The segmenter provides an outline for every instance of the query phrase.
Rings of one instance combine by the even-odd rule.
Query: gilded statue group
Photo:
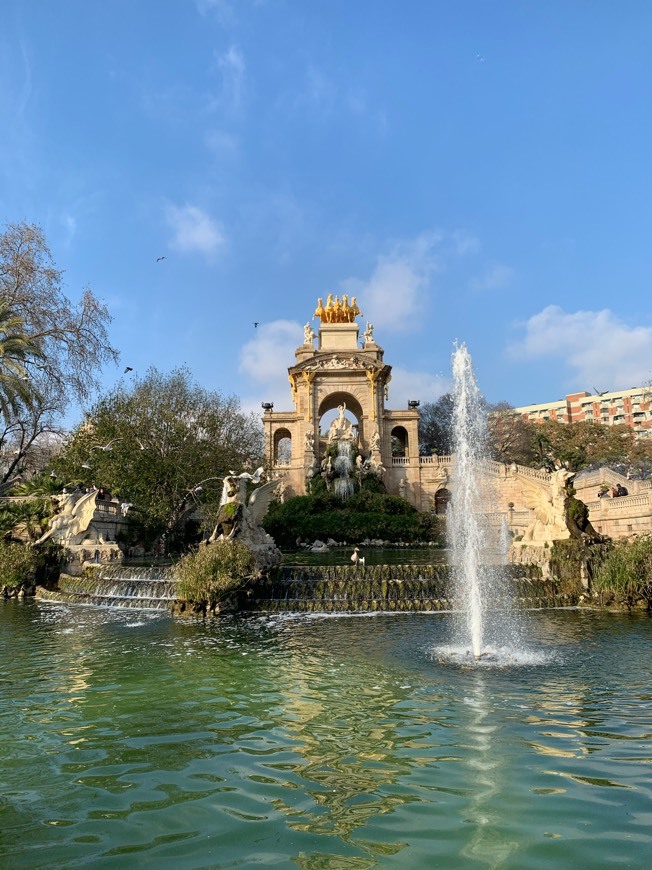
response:
[[[363,316],[356,302],[356,297],[352,296],[350,302],[346,294],[342,295],[341,302],[338,296],[333,297],[330,293],[327,298],[326,306],[324,306],[322,298],[318,299],[317,307],[314,316],[319,318],[322,323],[352,323],[358,315]]]

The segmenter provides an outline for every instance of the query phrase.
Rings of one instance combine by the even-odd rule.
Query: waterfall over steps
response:
[[[282,566],[241,592],[238,608],[242,613],[310,612],[315,613],[347,612],[352,613],[453,610],[459,609],[454,580],[454,568],[443,564],[423,565],[409,564],[397,565],[379,564],[364,566]],[[60,576],[58,590],[37,589],[37,597],[43,601],[124,609],[167,611],[177,598],[177,586],[171,567],[100,566],[85,577]],[[558,593],[553,584],[540,578],[540,569],[534,566],[519,565],[507,567],[511,597],[523,607],[564,607],[577,605],[576,599]],[[489,605],[502,609],[505,600],[498,599]]]
[[[158,566],[148,567],[103,566],[97,568],[92,575],[77,577],[61,574],[57,591],[40,589],[37,596],[43,600],[118,608],[152,610],[167,610],[176,599],[176,584],[171,567]]]

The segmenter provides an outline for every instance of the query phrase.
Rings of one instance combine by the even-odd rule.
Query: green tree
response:
[[[152,367],[142,379],[137,378],[127,386],[123,381],[96,403],[84,421],[71,435],[54,465],[60,480],[75,480],[81,475],[85,485],[103,486],[133,504],[134,533],[147,545],[165,533],[168,546],[173,545],[175,534],[189,513],[201,506],[207,528],[216,517],[222,487],[221,478],[231,470],[252,469],[261,462],[263,453],[262,427],[256,416],[242,412],[238,398],[206,390],[195,383],[186,367],[164,374]]]
[[[23,390],[14,393],[14,400],[1,409],[0,452],[6,460],[0,483],[9,484],[30,452],[53,436],[61,435],[60,419],[73,402],[86,403],[99,386],[99,375],[105,363],[117,361],[118,353],[109,343],[107,327],[111,319],[107,308],[86,288],[77,303],[70,300],[63,291],[63,273],[56,267],[42,230],[37,226],[26,223],[8,224],[0,234],[0,303],[4,311],[11,312],[26,341],[18,360],[20,370],[15,373],[23,385]]]
[[[22,404],[29,405],[36,397],[25,366],[27,359],[39,356],[38,348],[25,332],[23,319],[12,311],[7,302],[0,297],[0,413],[5,420],[15,415]]]
[[[533,439],[532,426],[506,402],[501,402],[489,407],[487,432],[489,455],[496,461],[507,463],[515,462],[519,464],[528,466],[535,460],[536,454]]]
[[[419,449],[421,455],[449,455],[453,449],[453,438],[452,425],[454,400],[451,394],[445,393],[434,403],[425,403],[420,407],[419,434]]]
[[[606,426],[587,421],[569,424],[547,419],[544,423],[532,425],[535,450],[539,463],[551,470],[562,465],[574,472],[593,464],[608,464],[616,462],[632,462],[637,457],[643,457],[647,452],[646,445],[637,443],[633,430],[624,425]]]

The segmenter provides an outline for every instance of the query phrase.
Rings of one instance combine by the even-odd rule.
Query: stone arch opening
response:
[[[392,457],[398,458],[409,457],[408,442],[408,433],[404,426],[394,426],[391,431],[391,453]]]
[[[291,464],[292,458],[292,434],[287,428],[278,428],[274,434],[273,453],[274,465],[287,466]]]
[[[450,491],[446,488],[441,488],[435,494],[434,499],[435,515],[446,515],[447,510],[451,495]]]
[[[330,426],[339,416],[341,407],[344,406],[344,416],[350,422],[355,434],[355,440],[358,441],[361,435],[361,424],[363,416],[363,410],[361,404],[352,394],[342,391],[338,391],[330,394],[321,401],[318,409],[319,431],[320,442],[325,442],[328,437]]]

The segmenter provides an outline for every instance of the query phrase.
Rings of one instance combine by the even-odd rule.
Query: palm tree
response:
[[[20,404],[31,404],[37,395],[30,381],[26,363],[41,355],[40,350],[25,331],[23,319],[13,312],[6,300],[0,300],[0,413],[7,422],[11,414],[15,414]]]

